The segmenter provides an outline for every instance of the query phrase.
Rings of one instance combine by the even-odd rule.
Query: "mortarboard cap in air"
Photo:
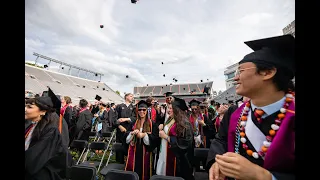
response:
[[[175,93],[170,91],[165,93],[164,92],[165,97],[167,97],[171,96],[173,96],[171,95]]]
[[[96,95],[95,100],[100,101],[102,98],[98,95]]]
[[[201,102],[194,99],[190,101],[189,104],[190,108],[192,106],[199,106],[199,105]]]
[[[240,64],[247,62],[266,64],[275,66],[276,68],[279,67],[287,69],[291,73],[292,79],[295,74],[295,61],[294,57],[295,43],[295,38],[290,34],[279,36],[245,42],[245,44],[251,48],[254,52],[251,53],[245,56],[239,63]]]
[[[188,108],[186,104],[185,100],[175,97],[174,101],[172,103],[173,106],[177,107],[183,111],[188,110]]]
[[[149,105],[150,104],[143,100],[141,100],[137,103],[138,109],[143,108],[148,108]]]

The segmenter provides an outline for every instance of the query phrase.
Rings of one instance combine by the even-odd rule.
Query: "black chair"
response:
[[[105,153],[107,148],[106,143],[102,142],[92,142],[91,144],[90,142],[88,149],[91,153],[91,155],[87,161],[87,159],[89,152],[87,152],[84,158],[84,161],[80,164],[78,165],[83,166],[92,166],[96,167],[99,166],[98,170],[99,170],[103,161],[104,157],[106,153]],[[100,161],[90,161],[90,160],[95,154],[99,156],[95,151],[97,150],[99,151],[101,150],[105,151],[102,156]]]
[[[113,170],[108,171],[105,177],[105,180],[139,180],[139,178],[138,174],[132,171],[117,170],[113,169]]]
[[[207,158],[209,150],[209,148],[194,148],[194,156],[198,158]]]
[[[69,149],[70,150],[74,151],[72,150],[74,150],[79,154],[81,150],[81,153],[79,157],[78,158],[76,165],[79,164],[80,161],[84,153],[88,146],[88,141],[82,140],[75,140],[70,144]]]
[[[154,175],[149,179],[152,180],[184,180],[184,179],[180,177],[168,176],[158,175]]]
[[[95,167],[79,166],[72,166],[70,169],[70,177],[67,179],[74,180],[95,180],[96,174],[96,169]]]
[[[194,148],[194,164],[196,172],[198,172],[205,171],[206,165],[205,163],[208,155],[209,149],[210,148]],[[200,162],[202,162],[202,165],[204,170],[201,170],[200,166]]]
[[[125,168],[125,164],[113,163],[109,164],[110,157],[112,156],[112,152],[124,152],[125,150],[121,143],[115,143],[112,145],[112,149],[109,155],[106,165],[101,169],[100,174],[104,176],[108,173],[108,171],[116,169],[117,170],[124,170]]]

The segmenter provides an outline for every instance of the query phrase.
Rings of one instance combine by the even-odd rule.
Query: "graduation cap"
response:
[[[131,3],[136,4],[136,2],[139,0],[131,0]]]
[[[127,76],[126,74],[126,78],[129,78],[128,74]]]
[[[104,28],[104,25],[100,25],[100,28]]]
[[[185,88],[182,89],[185,90]]]
[[[200,82],[203,82],[203,80],[200,80]]]
[[[102,98],[98,95],[96,95],[95,100],[100,101]]]
[[[172,103],[173,106],[176,107],[177,107],[183,111],[188,110],[188,108],[185,101],[182,99],[175,97],[174,101]]]
[[[174,94],[174,92],[169,91],[165,93],[164,92],[165,97],[173,96],[171,95]]]
[[[44,104],[46,104],[46,105],[55,109],[58,115],[60,115],[61,103],[61,101],[59,97],[55,95],[51,89],[49,87],[48,90],[47,96],[43,96],[39,98],[39,101]]]
[[[150,104],[143,100],[141,100],[137,103],[138,109],[143,108],[148,108],[149,105]]]
[[[165,74],[163,74],[163,77],[165,77]]]
[[[163,61],[162,64],[164,64]]]
[[[190,108],[192,106],[199,106],[199,105],[201,102],[194,99],[190,101],[189,104]]]
[[[290,76],[294,77],[295,73],[295,61],[294,56],[295,42],[295,38],[290,34],[285,35],[256,40],[250,41],[244,43],[251,48],[254,52],[251,53],[245,56],[239,63],[240,64],[247,62],[257,63],[264,64],[270,64],[276,67],[281,67],[287,69],[291,73]]]

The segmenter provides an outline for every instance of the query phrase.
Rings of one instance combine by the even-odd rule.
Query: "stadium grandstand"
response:
[[[217,96],[212,99],[215,100],[215,101],[220,103],[220,104],[224,103],[228,103],[230,101],[236,102],[235,101],[240,99],[242,97],[236,94],[236,90],[235,87],[237,86],[232,86],[232,87],[226,90]]]
[[[102,96],[102,101],[109,103],[113,102],[117,104],[124,102],[124,99],[109,87],[109,86],[102,82],[95,81],[73,76],[52,71],[45,69],[25,64],[25,90],[32,93],[41,95],[43,92],[48,90],[48,86],[53,90],[56,95],[67,96],[71,97],[73,104],[78,104],[81,98],[88,100],[89,102],[93,102],[96,95]]]
[[[190,100],[195,99],[202,102],[207,99],[211,97],[213,91],[212,89],[213,81],[209,81],[209,82],[196,83],[182,84],[160,85],[148,86],[134,87],[134,98],[136,103],[140,100],[145,100],[148,98],[147,97],[151,96],[157,99],[158,103],[164,103],[165,101],[164,93],[170,91],[175,93],[172,95],[183,99],[187,102],[192,101]]]

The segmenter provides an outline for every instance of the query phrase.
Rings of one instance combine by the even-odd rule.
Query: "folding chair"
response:
[[[139,178],[138,174],[132,171],[117,170],[113,169],[109,171],[108,171],[105,177],[105,180],[118,180],[116,179],[121,180],[139,180]]]
[[[74,140],[71,144],[70,143],[69,150],[76,150],[77,154],[79,154],[81,150],[81,155],[78,158],[76,165],[78,165],[84,153],[88,146],[88,142],[84,140]]]
[[[184,180],[184,179],[180,177],[168,176],[158,175],[154,175],[149,179],[152,180]]]
[[[194,155],[195,167],[197,172],[201,172],[200,167],[200,162],[202,161],[206,161],[208,155],[209,149],[210,148],[194,148]],[[204,164],[202,164],[204,170],[206,167],[206,165]]]
[[[112,156],[112,152],[123,152],[125,151],[121,143],[114,143],[112,146],[112,148],[107,161],[105,166],[101,169],[100,173],[102,176],[106,176],[106,174],[111,170],[115,170],[113,169],[120,170],[124,170],[125,168],[125,164],[113,163],[109,164],[110,157]]]
[[[99,158],[99,155],[95,152],[96,150],[100,151],[101,150],[106,151],[107,149],[106,143],[104,142],[92,142],[91,144],[90,142],[88,149],[91,154],[88,160],[87,159],[89,153],[86,153],[85,157],[84,158],[82,163],[78,165],[83,166],[90,166],[99,167],[97,172],[98,172],[104,159],[105,153],[105,151],[100,161],[90,161],[90,159],[96,154]]]
[[[70,169],[70,177],[67,177],[67,179],[74,180],[95,180],[96,176],[96,172],[97,172],[95,167],[88,166],[72,166]]]

